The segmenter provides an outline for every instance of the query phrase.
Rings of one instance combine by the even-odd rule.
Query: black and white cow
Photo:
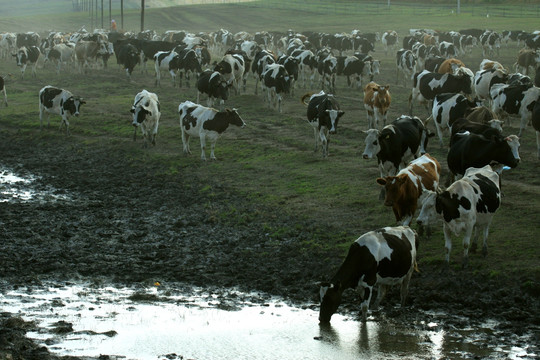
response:
[[[290,89],[291,95],[294,95],[294,88],[299,76],[299,66],[298,61],[295,57],[291,56],[282,55],[277,59],[277,63],[283,65],[288,74],[290,78]]]
[[[486,138],[481,135],[466,132],[455,134],[451,139],[450,148],[447,157],[448,168],[452,174],[452,178],[458,176],[462,176],[469,167],[483,167],[494,162],[514,168],[520,163],[519,148],[519,138],[515,135],[510,135],[506,137],[500,136],[490,138]]]
[[[39,106],[40,128],[42,130],[43,122],[43,116],[47,115],[47,124],[50,125],[50,114],[56,114],[61,116],[62,120],[60,126],[60,130],[64,125],[66,128],[66,133],[70,134],[68,118],[73,115],[79,116],[81,106],[86,103],[83,98],[73,95],[70,91],[51,86],[46,86],[39,91]]]
[[[161,73],[161,69],[168,70],[171,76],[173,86],[176,86],[176,78],[178,71],[180,67],[180,57],[178,53],[173,50],[169,51],[159,51],[154,55],[155,67],[156,78],[155,83],[156,87],[160,85]]]
[[[7,93],[6,91],[4,78],[1,75],[0,77],[0,93],[3,93],[4,97],[4,103],[6,107],[8,106],[7,97]]]
[[[413,89],[409,98],[409,110],[411,115],[413,102],[417,101],[424,104],[428,112],[428,102],[433,100],[436,95],[444,93],[458,93],[471,94],[472,90],[471,78],[468,73],[462,72],[462,68],[459,68],[457,74],[453,74],[447,73],[443,74],[435,73],[425,70],[414,75]]]
[[[201,159],[206,161],[205,149],[207,137],[211,143],[211,150],[210,159],[216,160],[214,153],[215,144],[220,135],[224,133],[230,124],[243,128],[246,124],[239,115],[236,109],[227,109],[223,111],[219,111],[215,109],[196,104],[190,101],[180,103],[178,109],[182,134],[183,150],[184,154],[190,154],[189,141],[190,136],[198,136],[201,144]]]
[[[404,85],[408,87],[408,79],[412,79],[412,77],[416,70],[417,64],[417,59],[415,55],[412,50],[400,49],[396,55],[397,66],[396,79],[396,83],[399,83],[400,74],[403,74]]]
[[[480,37],[479,40],[483,50],[482,54],[484,57],[489,56],[499,55],[500,48],[501,44],[501,37],[499,33],[490,30],[486,30]]]
[[[30,47],[23,46],[17,50],[17,54],[13,54],[16,60],[17,66],[21,68],[21,78],[23,79],[26,68],[29,63],[32,67],[32,77],[36,77],[36,70],[37,62],[41,54],[40,49],[36,46],[28,46]]]
[[[195,75],[197,78],[202,71],[202,70],[200,57],[194,49],[185,49],[178,51],[179,60],[178,67],[180,81],[178,86],[182,87],[182,83],[184,75],[187,81],[187,87],[190,87],[189,78],[190,80],[190,75]]]
[[[132,125],[134,126],[134,134],[133,139],[136,139],[137,126],[141,129],[144,141],[143,146],[147,148],[149,143],[155,146],[156,142],[156,136],[158,131],[160,116],[161,116],[158,96],[154,93],[143,90],[135,96],[134,102],[130,110],[133,115]]]
[[[236,94],[240,93],[239,92],[239,83],[243,78],[245,70],[245,63],[244,59],[241,55],[235,54],[226,54],[219,63],[215,64],[214,70],[219,72],[224,75],[228,83],[231,84],[234,89]]]
[[[138,49],[134,45],[130,44],[125,44],[124,46],[120,47],[117,59],[118,64],[122,66],[125,70],[128,78],[131,80],[131,75],[136,65],[140,62],[140,58]]]
[[[337,68],[338,62],[336,57],[330,53],[325,57],[320,59],[318,63],[318,72],[321,77],[321,88],[324,90],[326,84],[330,92],[335,92],[335,84],[337,73]]]
[[[197,96],[197,103],[200,103],[200,95],[205,93],[208,97],[207,104],[208,108],[213,106],[214,99],[219,100],[222,106],[229,96],[229,87],[232,85],[229,85],[223,75],[217,71],[210,70],[206,70],[201,73],[197,82],[197,87],[198,91]]]
[[[313,52],[309,50],[296,50],[290,55],[297,59],[299,64],[299,69],[301,80],[302,78],[303,87],[306,88],[306,81],[309,77],[310,82],[310,86],[312,86],[316,70],[318,65],[315,56]]]
[[[361,304],[362,320],[366,322],[369,305],[375,288],[377,292],[377,297],[373,307],[378,307],[384,297],[389,286],[401,285],[401,306],[404,306],[407,297],[409,283],[413,272],[416,268],[416,256],[418,245],[418,237],[415,231],[408,227],[398,226],[400,227],[387,227],[365,233],[356,240],[350,247],[347,255],[343,263],[329,282],[321,283],[320,290],[321,305],[319,315],[319,323],[329,323],[332,316],[337,310],[341,302],[342,294],[347,289],[360,287],[359,293],[362,300]]]
[[[312,94],[307,94],[302,97],[301,102],[307,105],[307,119],[313,128],[314,129],[315,143],[315,147],[314,151],[318,151],[319,141],[322,145],[322,153],[323,157],[328,157],[328,138],[330,134],[336,134],[339,120],[344,113],[340,108],[340,106],[333,94],[326,94],[323,90],[320,93],[311,95]],[[309,101],[307,104],[306,100],[309,96]]]
[[[435,56],[431,56],[427,57],[424,63],[424,69],[433,72],[438,72],[439,68],[446,59],[446,58],[443,57],[438,55],[433,55]]]
[[[492,110],[495,114],[499,114],[503,111],[509,114],[519,115],[521,119],[520,128],[518,135],[520,138],[524,130],[530,120],[531,120],[533,107],[540,99],[540,88],[528,85],[511,85],[497,84],[491,87],[492,106]]]
[[[426,152],[428,141],[431,136],[421,120],[417,117],[412,117],[403,115],[381,130],[371,129],[363,132],[366,134],[364,151],[362,155],[363,159],[372,159],[376,157],[381,177],[391,176],[395,176],[399,171],[407,166],[411,160],[415,159]],[[379,197],[384,198],[384,190],[382,190]]]
[[[461,94],[449,93],[443,93],[435,96],[433,100],[432,111],[432,115],[435,125],[441,148],[443,147],[443,131],[448,130],[450,123],[457,119],[465,116],[468,110],[469,110],[480,105],[482,105],[475,101],[470,101],[468,98]]]
[[[262,79],[262,73],[266,70],[266,66],[276,63],[276,58],[274,53],[270,51],[263,49],[256,54],[254,58],[252,63],[251,70],[256,80],[255,87],[255,94],[258,95],[258,89],[259,83]],[[261,87],[263,84],[261,81]]]
[[[468,263],[469,244],[475,228],[483,233],[483,246],[482,251],[483,255],[487,256],[487,240],[490,226],[494,214],[501,205],[501,194],[499,184],[499,176],[489,165],[479,168],[471,167],[466,170],[463,178],[455,182],[444,191],[439,192],[429,191],[423,201],[421,210],[416,222],[421,225],[427,225],[438,217],[442,218],[445,241],[445,257],[448,265],[452,246],[452,233],[458,235],[464,231],[462,267],[466,267]],[[471,251],[476,250],[476,238],[474,238]]]
[[[74,60],[75,54],[74,50],[75,44],[71,43],[61,43],[53,46],[51,50],[46,54],[45,61],[50,61],[56,65],[57,74],[60,74],[62,64],[66,64],[70,63]]]
[[[439,50],[442,56],[448,59],[449,58],[454,58],[458,56],[458,51],[453,43],[445,41],[443,41],[439,43]]]
[[[537,154],[539,161],[540,159],[540,101],[537,101],[533,109],[532,114],[532,120],[531,118],[532,125],[536,133],[537,150]]]
[[[480,99],[485,100],[491,100],[490,91],[491,87],[495,84],[502,83],[506,83],[508,80],[508,73],[503,69],[490,68],[492,69],[483,70],[476,72],[474,79],[474,83],[475,93]]]
[[[389,53],[388,52],[388,48],[395,48],[398,44],[398,36],[397,32],[393,30],[389,30],[384,32],[381,38],[381,41],[385,50],[385,54]]]
[[[283,65],[275,63],[273,64],[267,65],[265,70],[262,74],[262,81],[267,94],[268,105],[278,109],[281,114],[282,110],[282,94],[288,94],[291,87],[291,77]]]
[[[344,60],[344,64],[343,73],[347,78],[347,84],[350,86],[354,86],[355,83],[358,89],[362,87],[362,77],[370,77],[370,79],[372,75],[371,66],[371,61],[365,61],[360,59],[356,56],[347,56]],[[351,76],[354,76],[355,81],[351,81]]]

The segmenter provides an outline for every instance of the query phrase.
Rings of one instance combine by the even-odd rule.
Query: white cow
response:
[[[146,90],[141,90],[135,97],[131,110],[133,117],[132,125],[135,127],[134,136],[134,141],[136,137],[136,128],[139,127],[143,135],[144,141],[143,147],[147,147],[149,142],[155,146],[156,137],[158,130],[159,122],[161,114],[159,101],[157,95]]]

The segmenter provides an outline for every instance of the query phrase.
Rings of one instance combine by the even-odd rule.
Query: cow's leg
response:
[[[4,86],[2,90],[2,91],[4,95],[4,103],[7,108],[8,105],[7,98],[7,94],[5,86]],[[538,132],[537,133],[538,135]]]
[[[282,98],[281,94],[277,94],[278,109],[279,113],[282,113]]]
[[[318,149],[319,137],[317,129],[317,127],[314,127],[314,131],[315,143],[314,152],[317,152]]]
[[[43,105],[40,104],[40,111],[39,115],[40,123],[40,130],[42,130],[43,121],[44,109]]]
[[[189,147],[189,139],[190,135],[185,131],[183,127],[182,128],[182,136],[183,150],[184,154],[189,154],[191,153]]]
[[[471,237],[473,232],[474,226],[468,226],[465,230],[465,234],[463,240],[463,252],[462,267],[465,268],[468,266],[468,253],[470,242]]]
[[[487,241],[489,233],[489,229],[491,221],[491,219],[485,226],[483,230],[483,241],[482,254],[485,258],[487,256],[488,250]]]
[[[380,285],[379,286],[377,292],[377,296],[375,301],[373,305],[373,308],[376,309],[380,306],[380,304],[385,296],[388,288],[388,286],[382,284]]]
[[[407,215],[406,215],[402,222],[402,225],[405,226],[410,226],[410,224],[412,220],[413,214],[409,214]]]
[[[411,277],[412,277],[412,272],[414,271],[410,271],[405,277],[403,280],[403,282],[401,284],[400,294],[401,304],[402,307],[405,306],[406,299],[408,294],[408,289]],[[416,264],[415,262],[415,266],[416,268]]]
[[[537,151],[537,156],[540,161],[540,131],[536,131],[536,135]],[[7,102],[6,105],[7,107]]]
[[[521,137],[523,132],[526,127],[528,122],[529,122],[529,116],[525,115],[524,117],[523,115],[521,116],[520,129],[518,135],[518,137],[522,138]]]
[[[451,231],[448,226],[445,223],[443,226],[443,231],[445,239],[445,258],[447,265],[449,265],[449,261],[450,253],[452,248],[452,244]]]
[[[21,68],[21,79],[24,79],[24,75],[27,65],[25,64],[23,64]]]
[[[205,138],[206,138],[205,134],[200,134],[201,153],[201,160],[202,160],[206,161],[205,150]]]
[[[323,129],[321,128],[320,134],[320,138],[322,146],[322,154],[323,158],[325,158],[329,155],[328,148],[328,139],[325,134]]]
[[[173,70],[169,70],[170,76],[171,74],[172,84],[174,88],[176,85],[176,72]],[[182,72],[180,72],[179,75],[180,80],[179,81],[180,85],[178,86],[182,87]]]
[[[214,153],[215,145],[217,141],[217,138],[211,140],[211,150],[210,159],[213,160],[217,160]]]
[[[367,321],[367,314],[372,295],[373,290],[373,286],[365,286],[364,289],[363,301],[362,301],[360,306],[362,315],[362,321],[365,322]]]

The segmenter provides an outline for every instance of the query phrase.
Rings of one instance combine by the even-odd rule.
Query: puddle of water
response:
[[[491,330],[498,324],[490,321],[477,327],[451,331],[443,330],[435,320],[435,314],[420,314],[431,321],[405,325],[384,321],[373,321],[373,317],[366,323],[361,323],[337,314],[332,318],[332,327],[319,328],[317,311],[290,307],[278,299],[252,302],[258,295],[234,293],[231,304],[220,295],[209,294],[200,289],[190,290],[188,295],[172,295],[156,288],[148,289],[142,294],[131,289],[100,288],[96,290],[79,284],[67,287],[53,287],[38,289],[21,289],[0,294],[0,304],[3,311],[17,313],[26,321],[34,320],[48,330],[29,333],[28,336],[45,345],[55,354],[79,356],[120,355],[128,359],[147,360],[164,359],[166,354],[177,354],[189,359],[357,359],[367,358],[405,359],[471,358],[477,356],[495,359],[535,359],[536,357],[526,345],[530,339],[502,339]],[[55,332],[59,320],[72,325],[73,330],[62,335]],[[133,301],[134,294],[153,301]],[[231,307],[239,309],[235,311],[223,310]]]
[[[58,194],[56,189],[49,187],[44,190],[36,190],[33,185],[33,183],[38,177],[31,175],[25,178],[17,175],[10,170],[0,165],[0,202],[29,201],[48,201],[69,200],[72,198],[67,195]]]

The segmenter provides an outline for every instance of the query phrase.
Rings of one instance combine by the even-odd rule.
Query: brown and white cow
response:
[[[378,307],[386,292],[388,286],[401,284],[401,305],[404,306],[412,273],[416,268],[416,255],[418,244],[417,232],[408,227],[398,226],[400,227],[387,227],[368,232],[359,237],[350,247],[346,258],[334,277],[329,282],[321,283],[320,290],[321,305],[319,315],[319,321],[324,324],[329,323],[332,316],[337,310],[341,302],[342,294],[346,289],[360,287],[359,293],[362,300],[361,304],[362,320],[366,322],[368,309],[374,288],[377,288],[377,296],[374,306]]]
[[[382,86],[374,82],[369,82],[364,89],[364,106],[367,112],[368,123],[369,129],[378,129],[380,121],[382,120],[383,126],[386,126],[387,114],[391,101],[391,95],[389,91],[390,85]]]
[[[392,207],[396,220],[406,226],[409,225],[416,211],[418,206],[422,201],[426,190],[436,191],[438,186],[441,171],[441,167],[438,161],[428,154],[424,155],[410,162],[407,167],[399,171],[396,176],[391,176],[381,177],[376,180],[379,185],[384,186],[386,194],[384,204]]]
[[[523,49],[519,51],[517,60],[515,64],[514,64],[516,72],[524,72],[525,76],[529,74],[529,68],[531,67],[535,68],[540,62],[540,53],[534,50],[527,49]]]
[[[201,159],[206,160],[205,150],[206,148],[206,139],[208,138],[211,143],[211,150],[210,159],[216,160],[214,153],[215,144],[220,135],[226,131],[230,124],[238,126],[243,128],[246,124],[239,115],[236,109],[227,109],[223,111],[219,111],[215,109],[202,106],[189,101],[185,101],[179,105],[178,110],[180,118],[180,125],[182,132],[183,152],[186,154],[191,153],[189,146],[189,136],[199,136],[201,145]]]
[[[419,225],[427,225],[437,217],[442,217],[446,252],[446,262],[449,263],[450,252],[452,247],[451,233],[457,235],[464,231],[463,246],[464,252],[461,266],[466,267],[468,263],[468,252],[471,237],[475,228],[483,233],[483,255],[487,256],[487,240],[490,224],[494,214],[500,206],[501,198],[499,183],[499,175],[488,165],[480,168],[471,167],[467,169],[463,178],[455,182],[446,190],[441,192],[427,191],[417,221]],[[476,239],[473,239],[473,250],[476,244]]]
[[[437,71],[439,74],[450,73],[452,74],[455,73],[455,69],[459,67],[465,67],[465,64],[460,60],[455,58],[451,58],[443,61],[441,65],[438,67]]]

